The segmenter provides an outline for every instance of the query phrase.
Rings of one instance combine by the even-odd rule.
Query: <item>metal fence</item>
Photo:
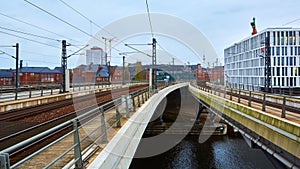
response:
[[[225,86],[210,84],[207,86],[198,86],[194,83],[193,86],[204,91],[220,96],[223,95],[224,99],[228,94],[229,96],[229,100],[233,100],[233,96],[237,97],[237,102],[240,103],[242,98],[247,100],[248,102],[248,106],[250,107],[252,106],[252,102],[260,102],[261,104],[261,109],[262,111],[266,111],[266,107],[267,105],[275,107],[281,109],[281,118],[285,118],[287,114],[295,118],[300,119],[299,111],[300,103],[300,99],[287,96],[288,95],[281,95],[263,92],[256,91],[254,90],[255,86],[253,84],[250,90],[245,89],[241,88],[225,88]],[[288,110],[292,112],[297,114],[287,113],[287,109]]]
[[[122,124],[120,120],[124,117],[130,117],[130,112],[135,110],[136,106],[141,106],[149,97],[149,89],[146,88],[141,90],[131,93],[115,99],[114,100],[87,112],[71,120],[65,122],[37,135],[10,147],[0,152],[0,168],[5,169],[21,167],[27,166],[27,163],[38,155],[46,151],[53,146],[67,140],[72,140],[70,145],[64,145],[65,150],[60,152],[60,154],[51,158],[47,158],[43,159],[43,164],[35,164],[42,168],[84,168],[84,164],[85,158],[88,158],[92,150],[97,146],[99,150],[99,145],[105,145],[109,139],[108,134],[111,129],[115,127],[119,128]],[[45,137],[46,137],[67,129],[69,128],[68,132],[26,157],[11,165],[10,160],[10,156],[15,152],[23,149],[34,144]],[[84,129],[88,127],[88,131]]]
[[[0,88],[0,102],[2,101],[6,101],[20,99],[36,97],[50,95],[54,94],[58,94],[61,92],[59,86],[49,85],[46,85],[42,86],[36,86],[24,87],[19,89],[17,94],[16,96],[15,89],[8,89]],[[120,83],[112,83],[110,84],[75,84],[70,86],[70,91],[81,91],[95,89],[100,88],[113,87],[122,86],[122,84]],[[132,82],[130,83],[126,83],[129,84],[137,84],[142,82]]]

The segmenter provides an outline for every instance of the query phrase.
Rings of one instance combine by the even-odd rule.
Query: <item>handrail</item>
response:
[[[78,131],[85,126],[97,119],[102,118],[101,122],[97,128],[101,129],[101,135],[97,139],[105,140],[107,130],[114,125],[121,126],[118,123],[123,115],[129,116],[127,110],[132,99],[134,105],[138,105],[134,103],[135,99],[132,98],[138,97],[138,100],[140,100],[140,95],[142,95],[142,102],[144,102],[144,94],[145,98],[149,98],[150,94],[145,94],[150,91],[147,87],[143,89],[127,94],[126,97],[118,97],[111,101],[93,109],[75,118],[62,123],[26,140],[5,149],[0,152],[0,163],[4,164],[8,168],[14,168],[19,166],[26,161],[32,158],[36,155],[55,144],[64,139],[72,134],[74,135],[74,144],[69,148],[45,166],[47,168],[53,165],[71,151],[76,149],[81,151],[74,153],[74,160],[70,166],[76,165],[76,167],[82,168],[82,158],[83,154],[80,148],[80,143],[86,140],[87,136],[92,136],[95,132],[95,130],[88,132],[86,136],[81,139],[79,139]],[[9,157],[8,155],[14,152],[34,143],[51,134],[69,127],[69,126],[73,126],[72,130],[66,134],[58,138],[42,148],[38,150],[34,153],[28,156],[14,164],[15,165],[10,166]],[[116,114],[112,117],[105,120],[104,117],[111,109],[116,108]],[[119,108],[117,108],[123,104],[125,105],[126,112],[120,116]],[[116,121],[110,126],[106,129],[106,125],[111,118],[116,118]],[[89,119],[84,123],[78,126],[77,125],[80,120],[86,119],[93,115],[95,116]],[[106,107],[113,104],[114,106],[109,108],[104,111]],[[88,153],[85,150],[84,153]],[[1,157],[6,157],[2,159]],[[117,103],[115,106],[114,104]]]

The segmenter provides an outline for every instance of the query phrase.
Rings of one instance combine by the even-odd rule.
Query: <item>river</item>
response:
[[[246,143],[241,136],[213,136],[208,140],[205,143],[201,144],[198,141],[198,137],[194,136],[187,136],[178,144],[174,147],[168,151],[162,154],[155,156],[147,158],[134,158],[131,164],[130,169],[194,169],[270,169],[277,168],[271,162],[265,154],[259,149],[251,149]]]

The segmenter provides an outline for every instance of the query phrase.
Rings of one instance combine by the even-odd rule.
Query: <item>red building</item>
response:
[[[202,64],[197,64],[197,67],[195,71],[196,71],[195,74],[196,74],[196,78],[198,85],[205,85],[205,82],[209,82],[210,80],[210,78],[208,74],[207,69],[203,69],[201,65]]]
[[[1,69],[0,72],[0,85],[3,86],[9,86],[14,85],[15,82],[13,80],[13,70],[11,69]]]
[[[108,67],[105,65],[94,64],[90,64],[88,65],[81,65],[75,68],[70,71],[70,82],[73,83],[94,83],[99,83],[108,82],[109,80]]]
[[[217,66],[213,68],[208,68],[208,74],[211,82],[217,83],[224,84],[224,66]]]
[[[56,68],[52,70],[47,67],[21,67],[19,70],[19,84],[22,85],[31,85],[36,84],[40,85],[49,84],[60,84],[61,82],[62,77],[61,68]],[[16,73],[17,72],[13,71],[13,77],[16,77]]]

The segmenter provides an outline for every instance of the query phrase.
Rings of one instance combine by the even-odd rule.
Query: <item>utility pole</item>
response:
[[[122,85],[125,85],[125,56],[123,56],[123,74],[122,81]]]
[[[270,40],[268,35],[265,39],[265,92],[270,92],[271,78],[271,55]]]
[[[157,85],[156,70],[156,44],[157,42],[155,38],[153,38],[152,41],[152,90],[155,91],[153,90],[157,89]]]
[[[19,71],[18,67],[19,57],[19,43],[15,43],[17,44],[14,46],[12,46],[16,48],[16,59],[15,57],[16,61],[16,73],[15,88],[15,99],[16,101],[18,97],[18,93],[19,79]]]
[[[66,91],[66,75],[67,63],[67,59],[66,46],[67,46],[66,44],[66,40],[62,40],[62,56],[61,60],[62,74],[62,92],[65,93]]]
[[[173,73],[172,71],[172,77],[175,82],[175,76],[174,78],[175,74],[175,58],[172,58],[172,65],[173,65],[172,69]],[[171,79],[170,78],[170,80],[171,80]]]
[[[108,83],[110,86],[110,61],[108,61]]]

